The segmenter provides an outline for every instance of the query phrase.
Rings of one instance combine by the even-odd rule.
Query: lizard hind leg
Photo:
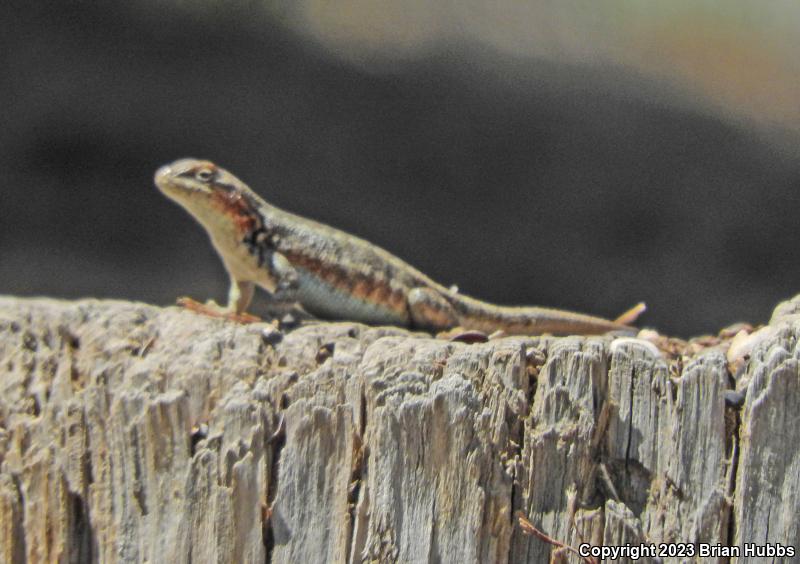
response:
[[[408,295],[408,308],[412,323],[415,328],[438,332],[456,327],[460,324],[456,311],[450,302],[440,293],[430,288],[419,287],[411,289]]]

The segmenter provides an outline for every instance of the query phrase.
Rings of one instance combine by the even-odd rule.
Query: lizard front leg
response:
[[[250,323],[260,321],[258,317],[247,313],[246,311],[252,300],[256,283],[269,292],[271,302],[278,313],[284,313],[297,308],[297,290],[299,286],[299,278],[298,274],[286,257],[279,253],[273,252],[268,255],[266,263],[266,273],[262,270],[260,274],[254,270],[253,274],[257,282],[237,279],[235,275],[229,271],[230,277],[230,283],[227,306],[223,307],[211,300],[202,304],[190,298],[182,298],[178,300],[179,305],[198,313],[214,317],[221,317],[241,323]]]
[[[238,280],[231,275],[228,297],[228,302],[225,307],[219,306],[215,301],[210,300],[202,304],[188,297],[180,298],[177,303],[185,308],[208,316],[225,318],[242,323],[250,323],[260,321],[258,317],[245,312],[252,300],[255,287],[254,282]]]
[[[255,286],[254,282],[237,280],[231,276],[231,281],[229,289],[227,305],[225,309],[229,312],[233,312],[237,315],[247,315],[246,310],[249,306],[252,300],[254,294]]]

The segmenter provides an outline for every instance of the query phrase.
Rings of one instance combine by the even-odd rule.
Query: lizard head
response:
[[[157,169],[154,180],[160,191],[183,207],[211,232],[218,228],[222,218],[227,218],[236,229],[246,231],[252,228],[253,212],[258,198],[247,186],[232,174],[209,161],[192,159],[181,159]]]
[[[156,186],[167,196],[183,205],[189,201],[197,201],[210,198],[219,190],[229,192],[239,184],[238,180],[229,173],[209,161],[192,159],[181,159],[157,169],[154,179]]]

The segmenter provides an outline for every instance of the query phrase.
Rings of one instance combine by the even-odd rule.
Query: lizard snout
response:
[[[170,165],[164,165],[157,170],[154,176],[154,181],[157,186],[161,187],[165,182],[172,174],[172,169]]]

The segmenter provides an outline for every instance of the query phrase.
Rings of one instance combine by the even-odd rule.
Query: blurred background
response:
[[[752,2],[610,0],[605,2],[364,0],[164,1],[28,3],[14,0],[2,2],[0,45],[0,292],[9,294],[132,299],[167,305],[180,295],[225,300],[228,279],[203,230],[184,211],[160,195],[151,182],[156,167],[184,156],[212,159],[235,173],[273,204],[347,230],[388,249],[445,284],[457,284],[463,293],[505,304],[535,304],[614,316],[642,299],[650,306],[642,323],[682,337],[714,331],[735,321],[766,322],[775,303],[800,291],[800,222],[800,4],[792,0]]]

